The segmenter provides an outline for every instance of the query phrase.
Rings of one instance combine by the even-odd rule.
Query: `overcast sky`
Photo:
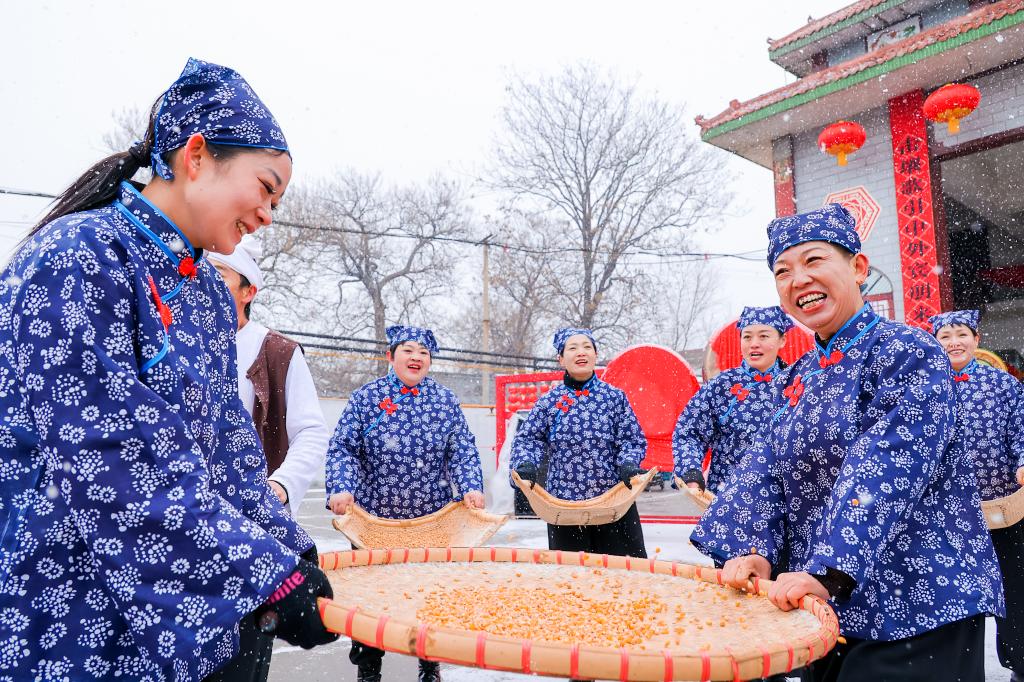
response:
[[[744,100],[794,80],[768,60],[766,37],[777,38],[846,4],[843,0],[733,0],[727,3],[668,0],[657,2],[522,0],[515,2],[315,2],[212,1],[139,2],[7,1],[0,6],[6,29],[0,41],[0,119],[5,149],[0,162],[0,187],[57,193],[104,154],[102,136],[112,127],[112,111],[134,106],[145,109],[174,80],[189,56],[232,66],[242,73],[270,107],[286,132],[295,160],[294,182],[314,177],[343,166],[378,171],[394,181],[417,181],[438,170],[470,181],[489,152],[509,73],[540,74],[586,59],[686,106],[688,117],[717,114],[734,98]],[[737,202],[722,231],[701,244],[708,251],[740,252],[764,246],[764,226],[774,216],[771,174],[730,154]],[[722,261],[723,317],[745,306],[777,303],[766,264]],[[14,241],[41,212],[46,202],[0,195],[0,250],[5,260]]]

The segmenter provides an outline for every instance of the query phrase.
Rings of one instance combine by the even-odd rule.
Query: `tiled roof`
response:
[[[1024,0],[1000,0],[896,43],[881,48],[830,68],[813,73],[797,81],[744,102],[733,100],[728,109],[711,118],[696,116],[696,122],[704,132],[792,97],[853,75],[872,67],[909,54],[933,44],[940,43],[1013,14],[1024,11]],[[862,0],[856,7],[875,0]]]
[[[822,30],[881,4],[888,0],[859,0],[859,1],[819,19],[813,21],[782,38],[775,40],[769,39],[770,49],[775,50]]]

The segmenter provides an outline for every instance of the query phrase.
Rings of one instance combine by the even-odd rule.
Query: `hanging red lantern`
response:
[[[848,121],[839,121],[828,126],[819,134],[818,141],[819,147],[823,152],[837,157],[838,165],[843,166],[847,164],[847,155],[857,151],[862,147],[866,140],[866,133],[863,127],[857,123]]]
[[[933,92],[925,101],[922,108],[924,114],[930,121],[947,123],[949,134],[958,134],[960,120],[971,114],[978,106],[981,96],[977,88],[967,84],[947,84]]]

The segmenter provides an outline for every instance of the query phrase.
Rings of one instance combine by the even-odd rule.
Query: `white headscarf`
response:
[[[228,255],[210,251],[207,256],[210,261],[216,263],[218,262],[246,277],[253,286],[258,290],[262,289],[264,285],[263,277],[256,260],[262,255],[262,245],[251,235],[245,235],[232,253]]]

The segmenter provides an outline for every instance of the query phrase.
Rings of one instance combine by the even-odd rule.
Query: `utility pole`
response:
[[[488,353],[491,349],[491,326],[489,292],[489,239],[494,235],[488,235],[483,241],[482,294],[482,350]],[[491,375],[486,367],[481,372],[481,404],[489,404]]]

